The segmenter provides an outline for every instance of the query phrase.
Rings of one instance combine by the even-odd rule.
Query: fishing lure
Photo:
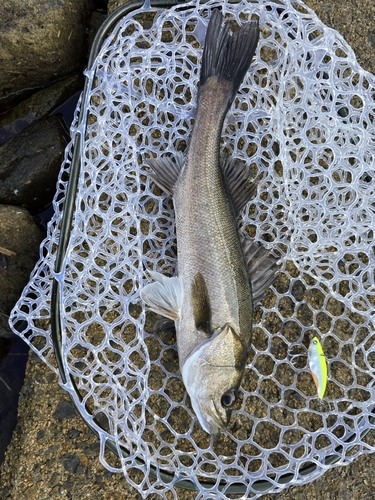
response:
[[[308,362],[311,373],[318,392],[318,396],[321,400],[323,397],[326,389],[327,381],[327,362],[320,342],[318,338],[314,337],[311,342],[308,351]]]

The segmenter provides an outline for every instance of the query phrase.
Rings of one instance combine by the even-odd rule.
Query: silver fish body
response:
[[[184,382],[190,395],[193,407],[197,415],[207,415],[201,423],[204,430],[215,435],[220,429],[228,425],[233,401],[226,407],[221,404],[222,395],[238,389],[249,351],[252,327],[252,295],[248,275],[232,209],[219,163],[219,149],[226,93],[220,87],[216,78],[212,78],[203,89],[184,169],[175,189],[173,198],[176,215],[177,240],[185,243],[178,247],[178,273],[182,278],[183,297],[187,299],[182,309],[177,331],[180,364]],[[196,304],[193,294],[196,275],[201,275],[209,300],[206,304]],[[209,303],[210,307],[207,316],[209,326],[199,324],[197,317],[200,305],[207,308]],[[185,193],[198,193],[192,198]]]
[[[210,434],[216,435],[228,425],[244,371],[251,344],[252,321],[254,302],[258,301],[274,278],[275,260],[264,248],[249,241],[241,241],[237,230],[236,217],[255,189],[248,181],[246,169],[236,162],[227,162],[224,166],[220,164],[220,141],[224,119],[251,62],[258,41],[259,29],[257,22],[247,23],[231,37],[227,24],[222,27],[222,14],[214,10],[208,27],[203,55],[196,116],[185,161],[180,163],[167,159],[163,162],[150,162],[153,177],[158,184],[173,195],[175,213],[178,256],[178,277],[167,278],[157,273],[151,273],[156,282],[144,286],[141,296],[151,309],[175,321],[181,373],[195,412],[203,429]]]
[[[246,345],[251,331],[252,305],[250,284],[233,212],[219,164],[219,149],[222,125],[225,116],[223,112],[223,102],[225,95],[215,79],[211,79],[201,93],[201,98],[185,164],[174,190],[173,198],[176,216],[176,224],[177,240],[185,243],[178,246],[178,274],[182,278],[183,296],[187,299],[182,308],[178,334],[181,347],[179,351],[180,361],[182,365],[195,347],[199,345],[208,332],[196,329],[196,317],[199,306],[208,307],[204,304],[196,305],[192,296],[195,279],[198,273],[203,277],[202,286],[206,286],[209,299],[212,330],[225,325],[233,325]],[[187,196],[189,192],[197,195]],[[195,338],[191,333],[197,331]],[[199,293],[199,285],[195,293]]]

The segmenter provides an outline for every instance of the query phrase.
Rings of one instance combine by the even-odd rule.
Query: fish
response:
[[[315,383],[319,399],[323,399],[325,392],[328,378],[327,361],[320,342],[318,338],[314,337],[311,341],[309,346],[308,353],[308,362],[311,374]]]
[[[194,411],[203,430],[216,437],[228,426],[233,409],[237,400],[251,345],[253,310],[276,277],[277,259],[261,245],[244,236],[240,236],[237,227],[237,217],[257,189],[257,185],[249,181],[249,173],[245,164],[232,159],[220,160],[220,142],[224,121],[252,61],[259,40],[259,25],[257,21],[247,22],[232,34],[219,9],[212,12],[207,29],[202,57],[195,118],[185,156],[177,155],[148,160],[149,176],[173,199],[177,244],[177,276],[168,277],[154,270],[148,272],[151,279],[140,291],[141,298],[151,310],[175,323],[180,371]]]

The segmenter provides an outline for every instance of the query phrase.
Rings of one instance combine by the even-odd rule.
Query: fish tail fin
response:
[[[253,21],[243,25],[231,35],[229,31],[229,23],[223,24],[223,16],[219,9],[215,9],[212,14],[207,30],[205,44],[202,57],[202,62],[200,80],[200,88],[201,90],[209,78],[213,76],[231,83],[229,100],[230,104],[234,99],[237,92],[248,70],[256,49],[259,38],[259,25],[258,21]]]

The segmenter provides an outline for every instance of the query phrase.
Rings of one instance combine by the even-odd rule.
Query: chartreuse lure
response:
[[[311,373],[318,392],[318,396],[321,400],[323,397],[326,389],[327,381],[327,362],[320,342],[318,338],[314,337],[311,342],[308,351],[308,362]]]

